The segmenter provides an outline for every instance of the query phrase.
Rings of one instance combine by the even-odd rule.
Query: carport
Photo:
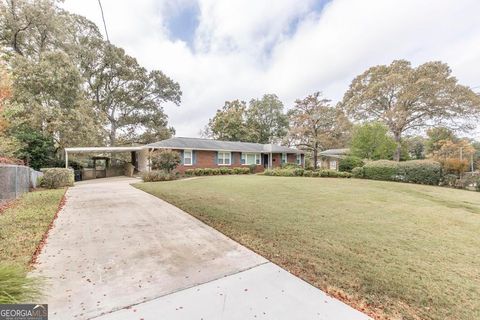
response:
[[[130,147],[81,147],[65,148],[65,167],[69,168],[69,155],[74,154],[95,154],[98,156],[92,156],[91,158],[94,164],[92,169],[87,174],[83,172],[84,180],[122,175],[123,175],[123,171],[119,170],[119,168],[114,168],[110,166],[110,158],[105,156],[105,154],[126,153],[131,153],[131,162],[137,172],[148,171],[148,149],[143,146],[132,146]],[[97,170],[97,161],[105,161],[105,169]]]

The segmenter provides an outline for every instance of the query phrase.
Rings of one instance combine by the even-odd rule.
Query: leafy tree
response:
[[[16,157],[23,160],[28,165],[37,170],[43,167],[48,167],[55,157],[55,149],[54,142],[52,137],[43,133],[27,127],[21,127],[23,128],[18,128],[13,132],[13,136],[23,145],[15,153]]]
[[[428,154],[432,154],[440,149],[445,141],[457,141],[458,139],[452,130],[448,128],[444,127],[433,127],[435,128],[428,129],[427,132],[426,151]]]
[[[65,23],[64,19],[67,14],[56,5],[60,1],[46,0],[34,1],[22,0],[2,0],[0,3],[0,42],[7,46],[12,48],[16,54],[38,60],[43,52],[54,50],[62,46],[65,42]]]
[[[219,140],[232,141],[250,141],[250,133],[246,123],[246,111],[247,107],[245,101],[236,100],[231,101],[226,101],[222,109],[218,109],[214,117],[210,119],[208,124],[205,128],[203,135]]]
[[[372,122],[354,126],[350,148],[351,155],[364,159],[378,160],[381,159],[391,159],[395,151],[396,147],[395,141],[388,135],[388,128],[380,122]]]
[[[405,132],[422,128],[432,123],[440,124],[450,127],[472,128],[474,122],[470,123],[474,115],[478,115],[478,111],[480,107],[480,97],[468,87],[458,84],[457,79],[451,75],[451,71],[447,64],[439,62],[427,62],[413,69],[410,62],[403,60],[395,60],[388,66],[384,65],[372,67],[354,79],[344,96],[342,104],[348,114],[356,120],[369,121],[382,121],[387,125],[394,138],[397,146],[394,155],[394,160],[399,160],[401,155],[401,142],[402,136]]]
[[[407,154],[410,159],[417,159],[415,160],[425,159],[425,155],[426,153],[425,149],[426,139],[420,136],[409,136],[403,139],[403,141],[402,145],[403,145],[405,150],[401,153],[403,154]]]
[[[152,169],[157,170],[163,170],[169,173],[177,167],[181,163],[180,155],[177,151],[167,150],[163,150],[159,151],[153,151],[150,157],[152,166]]]
[[[87,81],[88,96],[93,103],[95,109],[107,122],[108,137],[109,145],[117,145],[117,140],[121,137],[122,142],[137,142],[137,134],[143,132],[148,134],[143,137],[158,137],[165,138],[169,136],[169,131],[167,127],[167,117],[163,110],[162,104],[169,102],[179,105],[181,94],[179,85],[160,71],[154,70],[149,72],[138,64],[136,59],[127,55],[122,49],[97,39],[92,39],[83,46],[81,68],[82,74]]]
[[[314,168],[317,168],[318,156],[318,151],[337,146],[344,146],[350,124],[341,111],[329,104],[330,100],[323,98],[319,91],[303,99],[295,100],[295,105],[288,113],[290,121],[290,128],[289,135],[294,144],[312,153],[313,163]]]
[[[0,0],[0,43],[10,48],[13,55],[10,62],[14,77],[15,96],[15,107],[9,110],[14,126],[31,125],[34,129],[50,135],[55,139],[56,147],[60,149],[68,145],[98,144],[106,137],[112,146],[117,143],[147,143],[170,136],[174,129],[167,127],[167,117],[161,108],[164,102],[179,103],[181,93],[178,85],[159,71],[155,70],[149,72],[140,66],[135,59],[126,55],[124,51],[104,41],[96,25],[84,17],[69,13],[58,6],[61,1],[51,0],[30,1],[26,0]]]
[[[12,64],[14,93],[12,99],[15,105],[8,113],[13,126],[26,126],[53,138],[58,148],[76,145],[95,144],[100,138],[101,117],[97,116],[90,104],[85,98],[82,86],[82,79],[76,67],[68,55],[60,51],[56,52],[48,52],[44,53],[38,62],[19,56],[14,57]]]
[[[246,125],[247,125],[251,141],[264,144],[277,142],[282,140],[286,135],[288,131],[288,117],[284,112],[284,107],[282,103],[275,94],[266,94],[260,99],[252,99],[246,112]]]
[[[11,81],[3,64],[0,63],[0,157],[13,157],[14,151],[20,147],[18,142],[15,138],[8,134],[8,129],[10,125],[6,118],[6,112],[8,107],[11,102],[12,90]]]

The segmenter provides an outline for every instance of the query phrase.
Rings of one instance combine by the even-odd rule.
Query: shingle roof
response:
[[[349,153],[349,149],[347,148],[342,148],[340,149],[330,149],[322,151],[318,154],[322,155],[329,156],[334,156],[345,155]]]
[[[292,148],[271,144],[264,144],[233,141],[225,141],[197,138],[176,137],[152,143],[147,145],[147,147],[152,148],[186,149],[201,150],[210,150],[215,151],[219,150],[228,151],[246,152],[269,153],[271,152],[276,153],[303,153],[303,151]]]

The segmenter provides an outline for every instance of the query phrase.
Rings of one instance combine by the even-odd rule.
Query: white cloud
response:
[[[189,45],[179,40],[173,40],[165,22],[171,12],[192,4],[187,1],[173,1],[138,0],[134,1],[102,0],[111,41],[124,48],[145,66],[162,70],[181,84],[184,99],[180,107],[166,106],[170,121],[180,136],[195,136],[224,101],[237,98],[246,100],[267,93],[277,93],[288,107],[295,100],[319,89],[336,102],[340,99],[353,77],[372,65],[385,64],[400,58],[407,59],[417,64],[430,60],[441,60],[448,63],[462,84],[480,87],[480,45],[479,2],[475,0],[397,0],[334,0],[327,4],[321,13],[311,11],[314,1],[275,0],[244,0],[228,1],[198,0],[199,25],[195,33],[194,44]],[[64,4],[67,9],[86,16],[101,26],[97,0],[68,1]],[[298,26],[292,33],[291,24],[298,20]]]

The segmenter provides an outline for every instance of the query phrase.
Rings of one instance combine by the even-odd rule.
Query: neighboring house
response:
[[[208,139],[176,137],[147,145],[150,150],[161,149],[171,149],[179,152],[181,156],[181,164],[176,168],[181,173],[190,168],[207,168],[230,167],[256,166],[256,172],[260,172],[267,168],[279,167],[283,164],[289,163],[293,163],[304,166],[304,152],[299,150],[278,145],[214,140]]]
[[[149,153],[155,150],[166,149],[177,151],[180,153],[181,163],[176,169],[181,173],[190,168],[246,167],[254,164],[256,172],[261,172],[265,169],[279,167],[283,164],[292,163],[304,166],[304,151],[273,144],[265,144],[241,142],[224,141],[196,138],[175,137],[143,146],[123,147],[89,147],[65,148],[65,157],[66,167],[68,167],[68,162],[69,154],[83,153],[94,154],[131,153],[131,163],[135,166],[136,172],[141,172],[148,171],[150,167],[149,162]],[[108,177],[113,170],[107,166],[101,169],[94,168],[94,173],[86,179],[91,178]]]
[[[320,168],[325,169],[335,170],[338,171],[339,163],[339,162],[343,157],[347,156],[349,152],[349,148],[344,148],[342,149],[330,149],[320,152],[319,154],[317,166]]]

